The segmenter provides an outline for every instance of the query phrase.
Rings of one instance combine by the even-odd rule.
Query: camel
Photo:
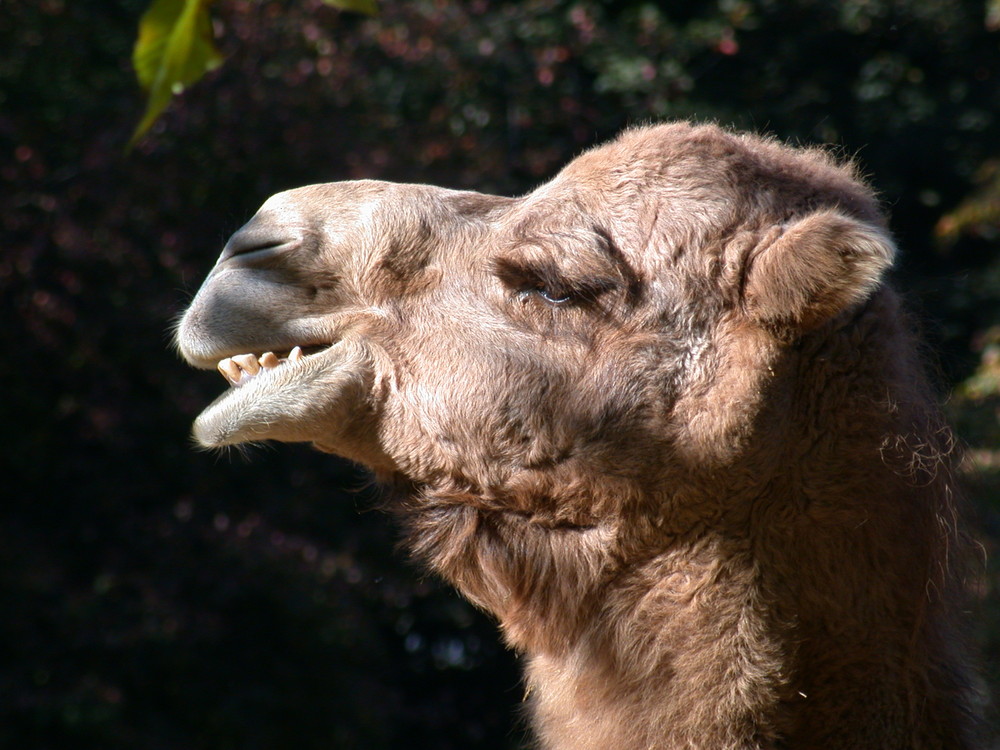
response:
[[[197,443],[211,448],[264,441],[304,442],[368,467],[385,490],[414,556],[495,618],[507,643],[524,655],[528,710],[538,746],[546,750],[970,748],[977,744],[976,701],[956,613],[963,573],[952,441],[927,384],[910,324],[885,276],[897,252],[877,200],[853,166],[827,153],[710,126],[675,123],[634,128],[574,159],[548,183],[517,199],[379,180],[318,184],[276,194],[228,243],[176,328],[179,351],[192,367],[220,369],[232,386],[196,419]]]

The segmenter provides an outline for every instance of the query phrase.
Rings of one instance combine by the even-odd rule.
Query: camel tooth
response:
[[[296,345],[291,351],[288,356],[288,362],[295,362],[303,358],[302,348]]]
[[[242,369],[251,375],[256,375],[260,370],[260,365],[258,362],[257,357],[253,354],[245,354],[236,356],[231,359]]]
[[[259,364],[266,369],[273,369],[279,365],[279,358],[272,352],[264,352],[259,359]]]
[[[242,372],[238,364],[229,358],[221,360],[218,364],[217,367],[221,374],[233,385],[239,385],[242,376]]]

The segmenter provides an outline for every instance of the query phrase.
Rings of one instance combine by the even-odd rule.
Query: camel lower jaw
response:
[[[194,421],[193,436],[200,446],[210,448],[267,440],[293,442],[308,441],[316,439],[317,417],[328,411],[342,411],[337,403],[345,398],[358,397],[344,386],[359,383],[358,360],[342,344],[336,344],[308,356],[298,354],[281,360],[279,364],[258,366],[252,365],[236,378],[225,372],[224,362],[247,362],[246,357],[235,357],[220,363],[220,369],[231,384],[230,388],[207,407]]]

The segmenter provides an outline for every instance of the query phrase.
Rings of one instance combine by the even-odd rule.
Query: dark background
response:
[[[128,155],[124,147],[144,107],[130,70],[131,48],[145,0],[3,0],[0,4],[0,425],[4,431],[0,485],[0,748],[131,748],[158,750],[285,748],[515,748],[523,741],[515,718],[521,697],[516,658],[498,643],[492,623],[406,561],[362,474],[340,462],[293,445],[215,455],[194,450],[188,437],[192,418],[225,387],[220,377],[187,369],[171,350],[169,328],[231,234],[271,192],[306,183],[365,177],[425,182],[512,194],[547,179],[574,155],[631,123],[673,118],[709,119],[803,143],[829,143],[860,162],[881,193],[903,252],[897,276],[937,358],[940,385],[970,451],[967,473],[974,533],[990,561],[1000,538],[1000,453],[997,449],[1000,358],[1000,41],[983,2],[951,0],[732,0],[681,2],[385,0],[376,19],[340,13],[313,0],[218,0],[212,11],[226,64],[179,98],[149,136]],[[1000,689],[1000,575],[994,562],[983,562],[970,582],[972,622],[988,697]]]

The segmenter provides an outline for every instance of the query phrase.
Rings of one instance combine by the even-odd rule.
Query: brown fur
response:
[[[530,709],[541,747],[552,750],[687,748],[972,748],[974,707],[954,621],[958,565],[950,438],[930,397],[895,295],[881,280],[895,253],[874,197],[853,171],[823,153],[711,128],[676,124],[633,130],[571,162],[554,180],[520,199],[506,199],[421,186],[366,182],[311,186],[275,196],[230,243],[178,327],[179,349],[197,367],[243,352],[285,351],[297,344],[328,347],[297,364],[278,367],[219,399],[196,422],[197,439],[209,447],[262,439],[301,440],[368,465],[393,492],[415,554],[498,620],[508,643],[525,654]]]

